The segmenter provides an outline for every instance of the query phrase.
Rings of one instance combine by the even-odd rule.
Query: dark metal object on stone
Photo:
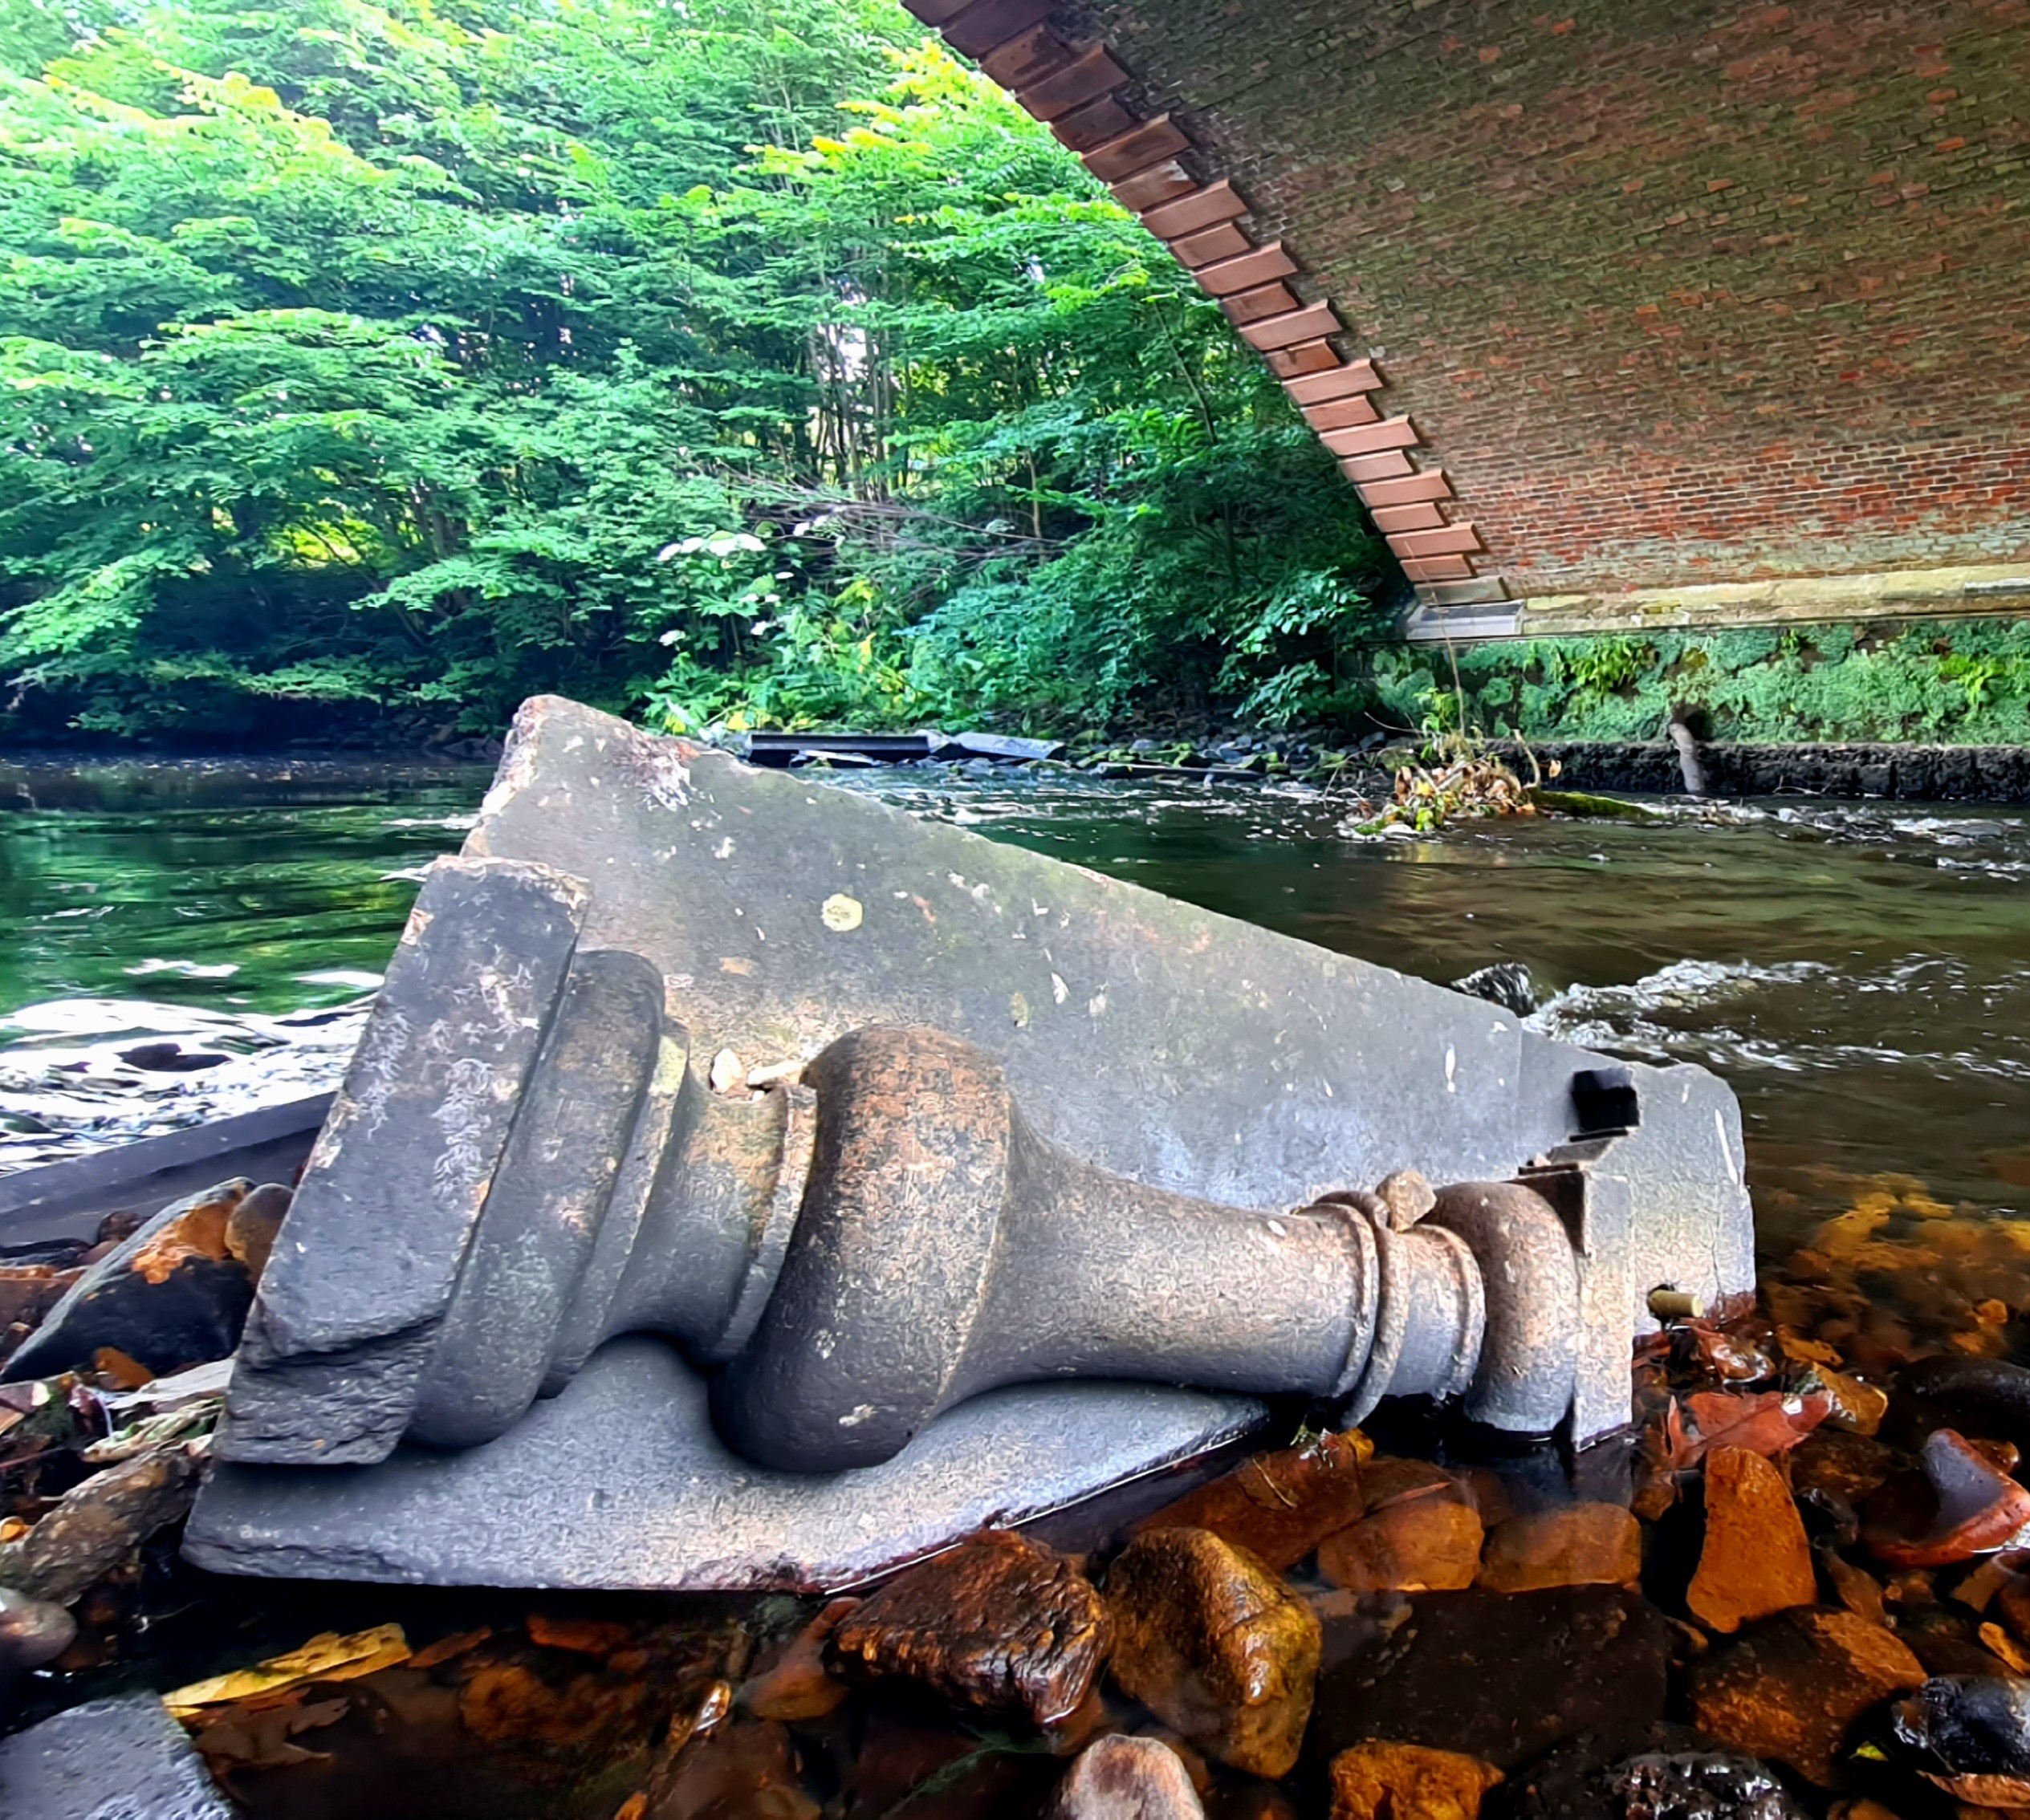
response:
[[[1512,1014],[1068,867],[548,700],[528,705],[464,856],[433,872],[262,1287],[220,1441],[235,1488],[224,1528],[197,1513],[198,1546],[246,1560],[262,1471],[382,1461],[400,1444],[509,1447],[533,1399],[562,1390],[604,1339],[645,1328],[672,1335],[714,1380],[720,1425],[738,1448],[778,1469],[896,1465],[990,1386],[1073,1375],[1373,1400],[1386,1392],[1465,1395],[1480,1419],[1536,1432],[1571,1414],[1580,1440],[1627,1420],[1629,1351],[1660,1283],[1717,1302],[1751,1284],[1737,1114],[1726,1088],[1701,1070],[1631,1068],[1595,1093],[1605,1063],[1519,1029]],[[1456,1187],[1415,1224],[1355,1190],[1408,1165]],[[1487,1296],[1521,1267],[1533,1286]]]
[[[140,1694],[95,1701],[72,1708],[0,1742],[0,1814],[31,1820],[233,1820],[237,1810],[221,1796],[180,1727],[153,1695]]]

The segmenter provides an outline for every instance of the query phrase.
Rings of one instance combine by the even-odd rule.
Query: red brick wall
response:
[[[1227,180],[1247,211],[1214,230],[1286,248],[1285,308],[1329,299],[1348,331],[1331,344],[1347,360],[1370,355],[1387,388],[1370,396],[1378,417],[1406,416],[1421,442],[1377,465],[1396,473],[1443,466],[1456,498],[1408,518],[1471,522],[1488,554],[1471,560],[1523,595],[2030,560],[2030,0],[1913,0],[1911,4],[1697,5],[1693,0],[1564,0],[1548,8],[1494,1],[1121,0],[1058,12],[1059,37],[1111,50],[1071,87],[1111,95],[1093,132],[1166,112],[1190,143],[1169,188]],[[1040,0],[977,0],[960,15],[994,34],[1000,8],[1025,31],[1045,15]],[[1452,545],[1454,534],[1405,528],[1398,548]],[[1003,56],[1021,91],[1022,56]]]

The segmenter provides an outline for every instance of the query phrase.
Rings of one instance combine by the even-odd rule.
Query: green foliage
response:
[[[1674,706],[1702,711],[1713,739],[1787,742],[1847,741],[2030,744],[2030,620],[1980,619],[1941,623],[1883,623],[1873,627],[1805,627],[1524,640],[1475,645],[1455,654],[1470,717],[1530,740],[1652,740],[1660,737]],[[1405,725],[1421,725],[1452,690],[1446,656],[1427,648],[1396,648],[1376,652],[1369,681],[1380,713]]]
[[[554,688],[666,723],[1092,720],[1211,702],[1271,722],[1330,711],[1386,576],[1385,556],[1326,457],[1216,308],[1037,123],[881,0],[701,0],[679,10],[645,0],[177,0],[116,10],[99,0],[0,0],[0,653],[17,733],[67,725],[127,733],[310,726],[393,709],[494,729],[523,694]]]

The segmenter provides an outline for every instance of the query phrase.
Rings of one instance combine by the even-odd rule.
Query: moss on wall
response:
[[[1454,654],[1469,721],[1491,733],[1510,733],[1530,739],[1651,740],[1660,737],[1674,705],[1700,711],[1703,737],[1731,741],[1863,741],[2030,745],[2030,620],[1982,620],[1534,639],[1474,645]],[[1376,650],[1371,680],[1379,717],[1409,728],[1455,720],[1452,663],[1443,647],[1414,646]]]

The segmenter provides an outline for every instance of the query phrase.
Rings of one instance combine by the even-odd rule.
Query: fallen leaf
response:
[[[279,1704],[258,1708],[244,1705],[229,1707],[195,1735],[193,1744],[201,1754],[214,1762],[250,1768],[275,1768],[311,1761],[329,1761],[329,1753],[312,1751],[289,1741],[296,1734],[333,1724],[350,1709],[350,1701],[342,1698],[313,1704]]]
[[[1832,1412],[1832,1398],[1822,1391],[1789,1393],[1777,1391],[1755,1393],[1698,1392],[1684,1400],[1684,1412],[1690,1416],[1694,1432],[1686,1430],[1674,1403],[1666,1416],[1670,1464],[1681,1469],[1696,1465],[1714,1447],[1727,1447],[1772,1459],[1801,1443]]]
[[[408,1665],[418,1670],[426,1670],[465,1653],[489,1639],[493,1633],[490,1627],[482,1627],[474,1630],[452,1634],[414,1653]]]
[[[124,1351],[110,1346],[102,1346],[95,1351],[92,1369],[100,1375],[110,1379],[118,1390],[131,1391],[154,1379],[154,1371]]]
[[[1981,1643],[2016,1675],[2030,1676],[2030,1660],[1999,1624],[1991,1622],[1980,1625],[1978,1634]]]
[[[164,1704],[173,1716],[183,1720],[209,1707],[275,1693],[303,1683],[352,1680],[411,1660],[401,1626],[391,1623],[347,1635],[323,1632],[299,1648],[248,1668],[196,1683],[163,1696]]]

